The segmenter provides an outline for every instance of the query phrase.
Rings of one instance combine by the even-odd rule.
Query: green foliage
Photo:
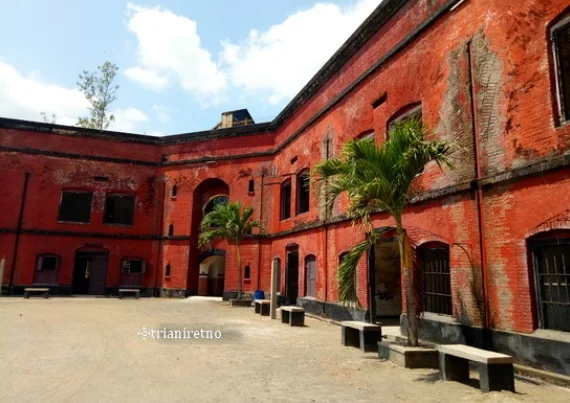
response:
[[[419,119],[412,119],[395,127],[390,133],[390,139],[381,146],[377,146],[372,138],[345,143],[340,158],[331,159],[320,162],[313,170],[313,181],[321,191],[325,190],[325,201],[328,211],[332,211],[333,202],[343,193],[347,193],[349,204],[348,213],[355,223],[363,225],[368,235],[366,239],[353,247],[340,264],[338,275],[340,302],[359,305],[356,292],[356,275],[358,263],[366,251],[375,243],[378,236],[373,230],[370,218],[372,213],[382,210],[386,211],[394,217],[399,234],[400,250],[404,250],[405,233],[401,223],[403,212],[408,200],[408,193],[413,180],[421,173],[428,162],[435,161],[441,169],[443,165],[453,168],[449,160],[451,149],[447,142],[436,140],[425,140],[428,134]],[[402,255],[403,263],[412,259]]]
[[[82,127],[100,130],[107,129],[110,123],[115,120],[114,115],[109,113],[109,109],[112,102],[116,101],[116,93],[119,87],[118,85],[114,85],[113,82],[119,69],[118,66],[108,61],[98,67],[96,72],[89,72],[85,70],[79,75],[79,80],[77,84],[91,105],[89,108],[90,117],[79,118],[77,125]]]
[[[205,215],[201,223],[199,239],[199,246],[203,247],[209,244],[213,239],[224,239],[233,244],[239,245],[244,236],[252,232],[253,228],[261,228],[261,221],[251,219],[254,211],[253,207],[249,207],[243,208],[242,202],[232,202],[227,204],[217,204],[212,211]]]

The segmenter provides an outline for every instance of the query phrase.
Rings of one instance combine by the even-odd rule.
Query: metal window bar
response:
[[[424,293],[424,311],[429,312],[446,315],[452,315],[451,293],[450,278],[449,255],[448,248],[439,248],[428,248],[423,251],[424,263],[423,261]]]
[[[570,331],[570,245],[566,244],[559,244],[557,245],[544,245],[535,247],[535,272],[537,299],[540,322],[541,328],[564,331]]]

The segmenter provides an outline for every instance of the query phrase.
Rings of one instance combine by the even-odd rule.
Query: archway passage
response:
[[[80,250],[76,252],[75,259],[74,271],[72,289],[72,294],[95,295],[104,295],[106,292],[106,286],[108,266],[108,251],[104,250],[92,251],[86,251]]]
[[[190,243],[190,255],[187,288],[190,294],[208,295],[209,291],[204,291],[204,282],[207,281],[203,279],[200,287],[201,270],[202,270],[201,264],[204,256],[200,256],[201,251],[198,247],[198,239],[200,231],[200,224],[205,214],[212,210],[217,204],[227,204],[229,201],[229,187],[227,183],[218,178],[209,178],[200,183],[194,191],[192,209],[192,220],[191,231],[192,237]],[[221,294],[216,291],[215,294]],[[222,290],[223,288],[223,280],[222,282]]]
[[[225,273],[225,256],[221,254],[214,254],[203,259],[199,265],[199,280],[198,295],[209,296],[223,296]]]

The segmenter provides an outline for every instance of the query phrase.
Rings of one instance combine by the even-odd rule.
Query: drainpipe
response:
[[[261,260],[261,233],[258,239],[258,254],[257,277],[257,290],[260,290],[260,286]],[[263,222],[263,199],[264,183],[264,179],[265,173],[263,170],[261,175],[260,198],[260,219],[259,217],[260,222]]]
[[[27,171],[24,178],[23,189],[18,220],[16,232],[16,237],[13,254],[12,263],[10,271],[9,284],[9,295],[13,295],[13,286],[18,254],[19,245],[22,228],[23,217],[25,205],[30,174]]]
[[[475,179],[472,183],[476,188],[476,198],[478,218],[479,236],[479,243],[481,262],[483,289],[484,311],[484,324],[483,347],[488,348],[488,337],[490,329],[490,323],[488,281],[488,275],[486,253],[484,220],[483,203],[483,190],[480,184],[481,174],[479,135],[479,129],[477,111],[475,104],[475,92],[474,94],[475,83],[473,72],[474,67],[471,50],[471,40],[467,44],[468,73],[470,85],[469,85],[474,147]]]

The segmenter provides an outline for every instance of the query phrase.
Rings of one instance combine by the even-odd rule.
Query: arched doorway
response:
[[[315,255],[310,255],[306,256],[305,261],[305,297],[311,297],[316,298],[317,294],[317,285],[316,287],[317,279],[317,264]]]
[[[199,280],[198,295],[207,296],[222,296],[224,288],[225,268],[225,251],[216,250],[201,254],[199,260]]]
[[[190,294],[209,295],[215,295],[222,294],[218,291],[219,285],[218,281],[222,281],[222,293],[223,291],[223,276],[215,279],[217,280],[209,280],[210,277],[202,274],[211,270],[202,262],[206,257],[200,253],[207,253],[213,251],[203,251],[198,248],[198,239],[200,231],[200,224],[205,214],[213,210],[216,205],[221,204],[227,204],[229,201],[229,187],[227,183],[218,178],[209,178],[200,183],[194,190],[192,209],[192,224],[191,229],[192,237],[190,243],[189,269],[187,279],[187,288]],[[213,265],[212,269],[212,273],[219,273],[216,269],[222,265],[222,258],[212,259],[209,265]],[[224,253],[223,265],[225,268],[225,251]],[[210,287],[204,284],[210,282]]]
[[[369,292],[374,295],[375,317],[379,318],[394,317],[399,317],[402,312],[401,279],[400,258],[399,247],[396,235],[395,230],[386,229],[382,229],[383,235],[369,252],[369,270],[374,272],[370,273],[368,278],[372,280]]]

